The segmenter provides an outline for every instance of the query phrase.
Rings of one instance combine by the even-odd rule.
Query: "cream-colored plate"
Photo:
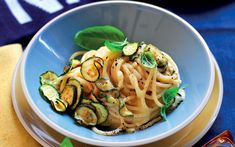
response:
[[[207,104],[200,114],[188,125],[184,128],[176,133],[166,138],[156,142],[149,144],[145,145],[146,147],[165,146],[190,146],[194,144],[207,132],[214,122],[217,116],[222,102],[223,90],[223,84],[220,70],[218,65],[212,54],[214,60],[215,70],[215,81],[212,93],[209,100]],[[34,139],[38,141],[41,145],[46,146],[59,146],[59,143],[63,140],[64,136],[51,128],[42,121],[34,112],[30,107],[26,100],[20,83],[19,70],[19,62],[16,68],[12,84],[12,99],[14,108],[17,115],[20,121],[24,127]],[[73,140],[74,146],[89,146],[91,145],[86,145]]]

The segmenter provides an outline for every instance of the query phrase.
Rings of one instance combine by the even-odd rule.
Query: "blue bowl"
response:
[[[69,137],[82,142],[95,145],[108,146],[122,146],[139,145],[148,143],[159,140],[177,132],[191,122],[199,114],[206,104],[209,98],[214,82],[214,70],[212,61],[209,55],[209,50],[204,40],[194,28],[181,18],[174,14],[162,8],[144,3],[127,1],[107,1],[94,3],[75,8],[57,17],[44,26],[33,38],[27,47],[24,54],[21,67],[21,79],[24,92],[31,107],[40,118],[51,127],[62,134]],[[54,71],[57,73],[63,73],[62,69],[66,65],[71,54],[80,49],[74,42],[73,38],[76,32],[87,27],[98,25],[112,25],[120,28],[125,32],[127,37],[131,40],[142,41],[155,44],[157,47],[171,55],[178,65],[182,80],[184,84],[188,85],[186,89],[186,99],[177,109],[167,116],[167,121],[158,123],[147,129],[130,134],[123,134],[115,136],[105,136],[99,135],[84,127],[79,126],[75,124],[73,119],[67,115],[61,115],[53,111],[48,103],[42,99],[38,91],[40,85],[39,80],[40,74],[48,70]]]

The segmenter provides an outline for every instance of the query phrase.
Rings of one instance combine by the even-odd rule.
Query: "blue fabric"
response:
[[[215,136],[227,129],[231,131],[234,136],[235,134],[235,123],[233,122],[235,119],[235,58],[235,2],[222,3],[212,7],[210,6],[217,1],[213,1],[207,5],[203,5],[197,1],[189,6],[188,4],[183,5],[179,2],[173,3],[169,0],[157,0],[155,4],[166,8],[182,17],[196,28],[203,37],[214,55],[221,69],[224,83],[224,94],[221,109],[218,116],[210,130],[206,134],[195,146],[200,146]],[[72,4],[67,3],[70,0],[56,0],[61,4],[63,8],[55,12],[50,14],[41,8],[36,7],[29,3],[30,0],[18,0],[18,2],[25,11],[31,18],[32,20],[26,23],[21,24],[15,17],[9,8],[9,3],[7,6],[6,0],[0,0],[0,45],[3,45],[11,43],[19,43],[26,45],[35,32],[47,22],[59,14],[67,10],[77,6],[95,1],[96,0],[81,0]]]
[[[234,85],[235,79],[235,45],[235,3],[228,3],[230,4],[223,5],[216,8],[199,13],[191,13],[175,12],[182,17],[192,25],[196,28],[203,37],[207,43],[210,49],[214,55],[220,67],[222,73],[224,88],[224,92],[222,105],[218,116],[210,130],[206,134],[195,146],[200,146],[212,138],[221,133],[225,130],[230,130],[234,137],[235,133],[235,122],[234,124],[235,116],[235,83]]]
[[[28,42],[37,31],[45,24],[50,20],[56,16],[72,8],[88,3],[96,1],[97,0],[49,0],[51,1],[43,0],[0,0],[0,46],[3,45],[13,43],[20,43],[24,45],[22,46],[26,46]],[[57,4],[57,8],[55,7]],[[27,15],[27,19],[26,17],[25,15]],[[13,13],[15,12],[16,14]]]

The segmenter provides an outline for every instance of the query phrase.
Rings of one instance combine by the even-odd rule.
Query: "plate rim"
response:
[[[22,56],[21,56],[16,65],[13,73],[13,76],[11,84],[11,98],[14,110],[19,120],[24,128],[29,134],[31,136],[41,145],[44,146],[48,146],[46,142],[44,141],[33,132],[27,125],[25,121],[22,116],[17,103],[16,100],[16,95],[15,91],[17,74],[21,63],[22,61]]]
[[[210,55],[212,58],[215,68],[215,69],[217,72],[219,86],[220,92],[218,98],[217,106],[216,107],[213,115],[208,123],[205,127],[205,129],[203,129],[197,137],[190,143],[187,143],[191,146],[195,144],[207,133],[214,123],[219,113],[222,103],[224,90],[223,87],[224,87],[223,84],[223,79],[221,71],[217,61],[216,60],[215,56],[213,55],[211,51],[210,50]]]

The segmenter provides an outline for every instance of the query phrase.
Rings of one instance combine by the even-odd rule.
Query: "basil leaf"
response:
[[[157,67],[157,63],[155,59],[153,54],[151,53],[153,52],[148,51],[147,52],[143,52],[140,56],[140,60],[143,66],[147,67],[148,68],[156,68]]]
[[[65,137],[61,144],[60,143],[60,147],[73,147],[73,145],[68,137]]]
[[[166,106],[166,107],[170,107],[169,106],[172,101],[176,96],[179,90],[179,87],[173,86],[175,87],[172,87],[164,91],[162,98],[163,98],[163,101]]]
[[[172,87],[164,91],[162,98],[163,98],[163,101],[165,105],[162,107],[161,106],[160,112],[161,117],[162,115],[163,120],[166,120],[166,111],[168,107],[169,107],[171,102],[173,101],[176,96],[180,88],[175,86],[173,87]]]
[[[123,41],[125,38],[125,36],[123,32],[117,28],[112,26],[110,26],[106,25],[108,26],[97,26],[89,27],[78,32],[76,34],[74,39],[76,44],[83,48],[88,50],[97,49],[102,46],[106,40],[108,40],[112,42],[117,41]]]
[[[165,122],[166,120],[166,112],[167,108],[168,107],[164,106],[160,108],[160,114],[162,117]]]
[[[115,52],[122,52],[124,46],[128,43],[127,39],[125,39],[125,40],[121,42],[116,42],[118,41],[111,42],[110,40],[106,40],[104,44],[105,44],[105,45],[110,51]]]

